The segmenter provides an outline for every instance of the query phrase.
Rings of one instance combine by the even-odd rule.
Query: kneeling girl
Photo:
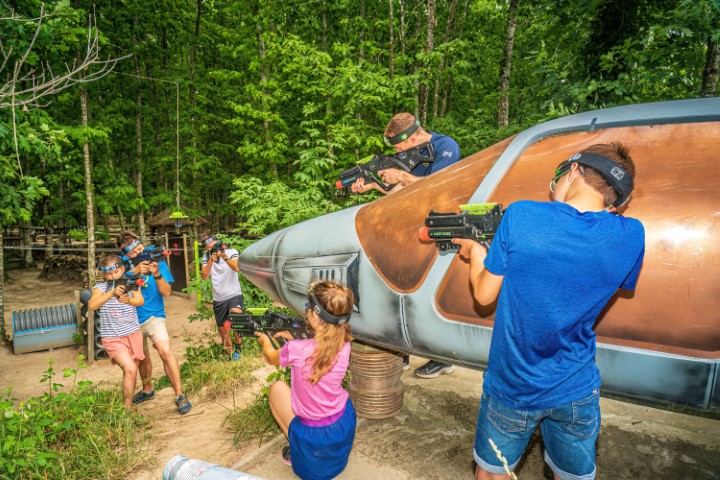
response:
[[[275,349],[266,334],[256,333],[267,362],[273,365],[291,368],[291,387],[281,380],[270,386],[269,401],[271,410],[275,419],[289,440],[289,447],[283,448],[283,459],[291,463],[294,472],[302,479],[330,479],[339,475],[346,467],[354,439],[356,424],[356,415],[348,393],[342,386],[349,364],[351,339],[349,322],[354,301],[353,291],[335,282],[323,281],[313,285],[310,289],[306,306],[306,320],[314,332],[314,338],[293,340],[289,332],[280,332],[274,336],[290,340],[279,350]]]

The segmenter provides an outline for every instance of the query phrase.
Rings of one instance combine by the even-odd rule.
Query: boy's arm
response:
[[[203,262],[201,272],[202,279],[207,279],[210,275],[212,266],[217,258],[217,253],[213,253],[205,262],[207,255],[203,254]]]
[[[451,241],[461,247],[458,253],[464,258],[468,259],[470,264],[470,280],[474,297],[479,304],[484,305],[488,305],[496,299],[502,286],[503,276],[494,274],[485,269],[484,262],[487,255],[486,249],[481,245],[473,240],[456,238]]]
[[[239,257],[238,253],[234,252],[229,257],[226,252],[221,252],[222,257],[231,269],[236,272],[239,272],[239,267],[238,263]]]
[[[155,279],[158,290],[163,297],[169,297],[172,293],[172,289],[171,285],[165,277],[170,272],[165,268],[161,268],[159,263],[155,262],[152,262],[149,264],[150,268],[149,270]]]

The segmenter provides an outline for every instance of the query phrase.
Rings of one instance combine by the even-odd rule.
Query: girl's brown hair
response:
[[[315,349],[310,359],[313,365],[313,370],[308,380],[313,384],[318,383],[323,376],[331,370],[335,363],[338,354],[346,342],[352,340],[350,325],[346,323],[339,325],[328,323],[318,317],[319,324],[314,333]],[[342,317],[351,313],[354,302],[354,296],[352,291],[338,283],[329,281],[323,281],[313,285],[310,290],[324,310],[336,316]]]

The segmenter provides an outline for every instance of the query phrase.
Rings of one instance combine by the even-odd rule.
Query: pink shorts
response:
[[[124,352],[127,352],[133,360],[142,361],[145,357],[143,351],[143,335],[139,330],[127,336],[102,338],[101,342],[111,360],[112,359]]]

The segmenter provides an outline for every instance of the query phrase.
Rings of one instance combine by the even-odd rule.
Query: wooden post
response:
[[[186,277],[186,285],[189,285],[190,281],[188,252],[187,235],[183,233],[183,255],[184,265]]]
[[[87,362],[89,364],[93,363],[95,360],[95,311],[88,309],[87,330],[88,341]]]

